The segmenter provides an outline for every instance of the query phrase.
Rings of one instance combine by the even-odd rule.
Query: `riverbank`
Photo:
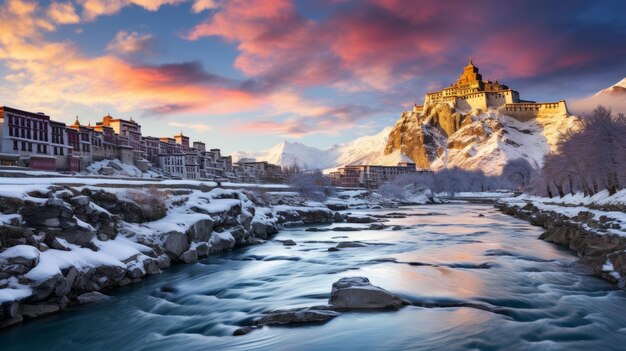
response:
[[[579,273],[595,275],[616,284],[619,288],[626,289],[626,191],[623,190],[612,196],[602,192],[592,197],[586,197],[579,195],[570,195],[566,197],[553,199],[523,195],[519,197],[500,199],[495,206],[504,213],[527,221],[532,224],[546,229],[539,239],[565,246],[577,253],[580,259],[570,265],[570,269]]]
[[[360,220],[338,212],[353,207],[363,207],[372,202],[384,205],[382,198],[369,198],[365,191],[352,191],[341,193],[324,203],[308,201],[284,187],[250,187],[242,189],[228,189],[192,182],[161,182],[157,187],[147,186],[137,189],[137,181],[117,181],[114,186],[81,180],[82,184],[67,184],[64,179],[5,179],[0,184],[0,327],[7,327],[31,319],[59,312],[69,306],[106,299],[104,293],[118,287],[138,283],[146,276],[160,273],[174,263],[193,263],[213,253],[263,242],[284,227]]]
[[[335,223],[322,225],[285,227],[261,245],[253,245],[210,255],[197,263],[174,265],[161,274],[107,293],[112,298],[101,303],[72,307],[54,315],[0,330],[0,338],[6,351],[65,350],[223,350],[333,350],[339,348],[348,351],[381,350],[466,350],[470,349],[511,350],[619,350],[626,340],[623,329],[626,312],[626,293],[603,279],[573,273],[566,267],[578,258],[569,250],[538,239],[542,229],[497,211],[492,205],[470,204],[437,204],[384,209],[349,209],[353,217],[383,217],[385,229],[371,229],[369,223]],[[412,303],[397,310],[345,311],[328,322],[297,327],[263,326],[243,336],[233,336],[237,331],[279,311],[302,309],[329,304],[334,283],[345,277],[367,277],[370,282]],[[335,228],[354,227],[359,231],[339,232]],[[345,242],[360,243],[346,248]]]

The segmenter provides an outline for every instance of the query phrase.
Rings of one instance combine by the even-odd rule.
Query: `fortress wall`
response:
[[[487,106],[495,108],[499,108],[508,103],[513,103],[511,91],[503,91],[501,92],[487,92],[486,95],[487,102]]]
[[[542,114],[568,114],[567,106],[564,100],[557,101],[559,102],[535,103],[519,103],[505,104],[500,110],[500,112],[515,118],[521,121],[527,121],[536,117]]]
[[[487,97],[485,92],[481,92],[479,93],[469,94],[457,98],[456,104],[457,108],[463,110],[480,109],[484,111],[486,110],[488,105],[487,101]]]

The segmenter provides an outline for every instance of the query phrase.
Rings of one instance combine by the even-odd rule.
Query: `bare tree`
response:
[[[519,190],[522,191],[526,190],[530,184],[531,178],[535,170],[535,169],[526,158],[518,158],[508,162],[503,169],[502,176],[507,180]]]
[[[581,191],[586,195],[592,195],[605,188],[610,194],[614,194],[626,184],[626,119],[623,114],[613,115],[611,110],[599,105],[591,115],[585,116],[582,120],[582,126],[580,130],[568,133],[556,146],[556,150],[544,158],[543,176],[556,189],[560,196],[564,196],[566,190],[571,193]]]

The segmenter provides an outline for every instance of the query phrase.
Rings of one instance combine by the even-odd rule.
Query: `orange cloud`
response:
[[[47,14],[51,19],[57,23],[62,24],[72,24],[80,22],[80,18],[77,14],[75,9],[72,3],[68,2],[60,3],[62,2],[52,2],[48,8]]]
[[[141,34],[134,32],[129,33],[122,30],[117,33],[115,37],[107,46],[107,50],[113,53],[127,54],[144,53],[149,52],[154,40],[153,36],[149,34]]]
[[[87,20],[94,20],[96,17],[106,15],[111,15],[116,13],[126,6],[135,5],[140,6],[150,11],[156,11],[162,6],[168,4],[177,4],[187,1],[185,0],[77,0],[83,6],[83,17]]]

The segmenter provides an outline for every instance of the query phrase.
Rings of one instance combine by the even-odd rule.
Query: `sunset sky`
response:
[[[275,0],[76,0],[44,1],[0,0],[0,104],[49,114],[55,119],[71,123],[77,115],[84,124],[96,122],[108,113],[116,117],[133,118],[141,123],[144,134],[156,136],[172,135],[180,131],[226,151],[264,149],[286,139],[322,147],[374,133],[395,122],[402,111],[422,101],[424,93],[454,82],[471,55],[485,79],[499,80],[519,91],[522,98],[541,101],[583,98],[626,77],[626,1],[506,1],[315,0],[303,1]]]

